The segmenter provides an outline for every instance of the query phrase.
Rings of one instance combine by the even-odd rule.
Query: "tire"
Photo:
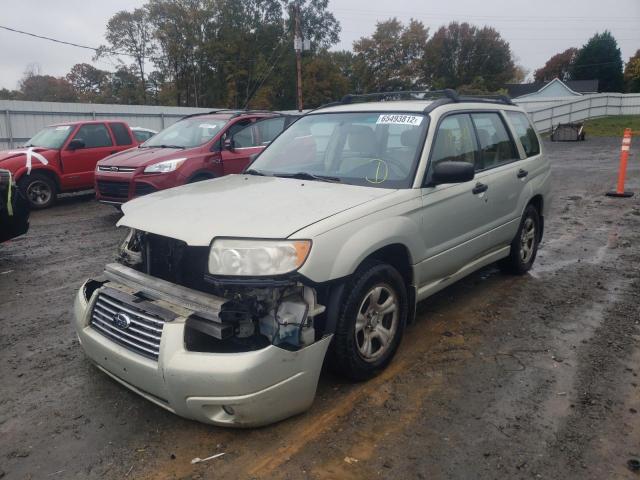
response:
[[[22,192],[29,203],[31,209],[44,209],[53,205],[56,200],[57,188],[55,183],[48,175],[33,171],[30,175],[25,175],[19,180],[18,184]]]
[[[361,381],[373,377],[385,368],[393,358],[401,341],[408,314],[408,305],[406,285],[397,270],[388,264],[371,261],[360,267],[346,288],[340,307],[334,336],[328,358],[329,367],[337,373],[352,380]],[[385,315],[379,308],[390,302]]]
[[[504,272],[519,275],[524,274],[530,270],[535,260],[540,240],[540,218],[538,210],[532,205],[528,205],[524,212],[517,232],[511,244],[510,252],[509,256],[502,260],[499,265]]]

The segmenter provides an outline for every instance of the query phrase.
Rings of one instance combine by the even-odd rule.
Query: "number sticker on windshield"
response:
[[[204,129],[214,129],[218,128],[218,125],[210,124],[201,124],[200,123],[199,128]]]
[[[419,126],[423,120],[422,116],[415,115],[393,114],[381,114],[377,120],[376,124],[385,124],[404,125]]]
[[[65,131],[69,129],[71,127],[69,126],[59,126],[54,129],[57,131]]]

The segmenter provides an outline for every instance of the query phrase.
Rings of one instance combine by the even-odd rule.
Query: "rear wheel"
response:
[[[365,380],[375,375],[385,368],[394,356],[400,342],[406,322],[408,311],[408,303],[406,287],[402,278],[396,269],[387,264],[376,262],[368,262],[359,269],[347,289],[340,311],[329,359],[332,369],[342,375],[354,380]]]
[[[520,275],[525,273],[530,270],[535,260],[540,239],[540,218],[537,209],[532,205],[528,205],[524,213],[517,233],[511,244],[510,253],[508,257],[502,260],[499,264],[502,270],[511,273]]]
[[[34,209],[42,209],[50,207],[56,201],[56,184],[50,177],[44,174],[36,172],[32,172],[31,174],[23,176],[18,183],[31,208]]]

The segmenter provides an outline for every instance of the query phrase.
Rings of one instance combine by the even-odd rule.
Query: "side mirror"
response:
[[[81,149],[85,148],[85,144],[83,140],[81,139],[74,139],[69,142],[68,147],[69,150],[74,150]]]
[[[446,184],[467,182],[473,179],[475,175],[475,169],[474,164],[463,161],[441,161],[434,166],[431,179],[431,185]]]
[[[235,151],[235,142],[232,137],[228,137],[223,140],[223,145],[224,149],[231,151]]]

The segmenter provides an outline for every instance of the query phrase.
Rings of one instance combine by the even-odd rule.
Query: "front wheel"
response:
[[[521,275],[530,270],[535,260],[541,235],[540,226],[540,218],[537,209],[532,205],[528,205],[523,214],[519,228],[516,235],[511,244],[510,253],[508,257],[502,260],[499,264],[502,270],[511,273]]]
[[[344,376],[357,381],[371,378],[385,368],[393,357],[400,343],[408,315],[408,301],[405,283],[396,269],[387,264],[376,262],[369,262],[357,271],[345,292],[345,298],[342,303],[329,359],[332,369]]]
[[[18,184],[32,209],[42,209],[50,207],[56,201],[56,186],[54,181],[49,176],[36,172],[27,175],[25,175],[19,180]]]

